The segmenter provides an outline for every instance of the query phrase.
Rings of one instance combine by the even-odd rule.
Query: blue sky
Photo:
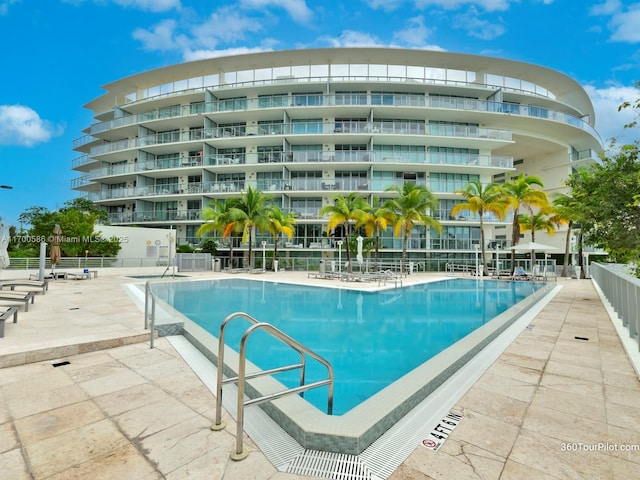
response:
[[[54,210],[78,195],[70,189],[71,180],[82,175],[71,170],[71,160],[79,155],[72,150],[72,144],[92,122],[91,113],[82,106],[103,93],[101,85],[150,69],[201,58],[256,51],[349,46],[393,46],[487,55],[542,65],[562,72],[576,79],[589,93],[597,111],[597,127],[604,141],[616,136],[624,144],[640,139],[640,130],[623,130],[623,125],[633,119],[633,111],[617,112],[617,107],[624,101],[634,101],[640,94],[634,86],[640,79],[640,3],[616,0],[242,0],[231,1],[163,0],[0,0],[0,185],[13,185],[13,190],[0,189],[0,216],[5,224],[17,224],[18,215],[34,205]]]

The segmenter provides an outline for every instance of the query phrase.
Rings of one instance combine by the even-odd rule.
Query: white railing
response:
[[[625,273],[624,266],[620,265],[594,263],[590,264],[591,272],[591,276],[622,321],[623,326],[628,329],[629,337],[637,343],[638,351],[640,351],[640,279]]]

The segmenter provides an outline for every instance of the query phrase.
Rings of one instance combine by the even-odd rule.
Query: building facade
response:
[[[442,233],[418,226],[408,244],[411,258],[443,260],[472,258],[480,238],[479,219],[471,214],[451,216],[451,208],[463,199],[455,193],[470,181],[503,182],[523,173],[541,176],[548,193],[563,191],[563,180],[578,166],[595,160],[603,145],[594,127],[595,119],[593,105],[581,85],[565,75],[541,66],[488,57],[431,51],[379,48],[344,48],[269,52],[208,59],[170,66],[134,75],[104,86],[106,93],[84,106],[93,112],[94,121],[73,144],[79,154],[72,166],[80,174],[71,187],[108,211],[111,225],[176,228],[178,245],[200,243],[195,233],[202,223],[202,210],[213,200],[231,197],[251,186],[269,194],[276,206],[297,216],[295,237],[279,240],[279,249],[288,256],[333,257],[339,232],[326,232],[327,219],[318,215],[321,208],[332,203],[336,194],[346,195],[355,191],[371,200],[390,198],[386,187],[411,182],[428,187],[440,200],[439,210],[430,213],[442,223]],[[507,249],[510,245],[510,218],[501,221],[489,215],[484,218],[487,238]],[[382,253],[385,258],[398,257],[403,245],[390,229],[382,237]],[[255,238],[258,247],[266,240],[272,249],[273,239],[258,232]],[[544,239],[539,239],[562,246],[563,238]],[[238,251],[247,248],[236,239]]]

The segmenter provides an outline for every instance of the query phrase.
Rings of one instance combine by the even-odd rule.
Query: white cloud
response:
[[[181,0],[91,0],[98,5],[104,5],[110,2],[125,8],[131,8],[145,11],[156,12],[164,12],[176,9],[176,10],[181,8]],[[90,0],[61,0],[65,3],[70,3],[78,6],[86,1],[92,1]]]
[[[464,5],[476,6],[488,11],[505,11],[509,9],[510,3],[515,0],[416,0],[416,6],[419,8],[425,8],[431,6],[443,8],[449,10],[454,10],[459,8]]]
[[[240,4],[242,8],[251,9],[267,9],[272,7],[284,9],[291,18],[295,21],[303,23],[310,21],[313,15],[312,11],[308,7],[305,0],[240,0]]]
[[[176,21],[172,20],[166,20],[154,25],[150,30],[139,28],[132,33],[133,38],[141,42],[143,46],[146,50],[157,51],[168,51],[178,49],[182,47],[186,48],[189,43],[188,39],[184,35],[176,34]]]
[[[368,4],[370,8],[377,9],[381,9],[385,11],[392,11],[400,7],[400,5],[406,0],[364,0],[366,4]]]
[[[362,47],[369,46],[367,47],[384,46],[383,42],[372,34],[349,30],[345,30],[337,37],[333,37],[325,36],[320,38],[319,40],[326,42],[333,47]]]
[[[610,16],[611,18],[607,26],[612,32],[610,39],[612,41],[628,43],[636,43],[640,42],[640,29],[637,28],[640,23],[640,3],[628,5],[624,5],[618,0],[608,0],[603,3],[593,6],[590,10],[591,15]]]
[[[404,3],[415,3],[416,8],[421,9],[425,9],[429,7],[437,7],[449,10],[456,10],[465,5],[480,8],[487,11],[505,11],[509,9],[511,3],[518,3],[520,0],[415,0],[411,2],[408,0],[363,0],[369,7],[375,9],[381,9],[385,11],[392,11],[397,9]],[[538,0],[547,5],[552,4],[554,0]]]
[[[163,12],[175,9],[179,9],[181,6],[180,0],[113,0],[115,4],[123,7],[139,9],[141,10],[155,12]]]
[[[611,15],[621,10],[621,4],[620,0],[606,0],[604,3],[595,5],[591,8],[590,13],[594,15]]]
[[[612,18],[609,25],[613,32],[610,40],[631,43],[636,43],[640,42],[640,29],[638,28],[640,24],[640,4],[636,4],[631,6],[628,11],[615,14]]]
[[[20,105],[0,105],[0,145],[17,145],[30,147],[38,143],[47,142],[54,136],[60,135],[64,129],[63,125],[56,126],[45,120],[41,119],[37,112],[28,107]]]
[[[424,17],[421,15],[408,19],[407,23],[407,27],[394,33],[394,40],[405,45],[412,46],[421,46],[425,44],[428,37],[430,36],[431,32],[424,24]]]
[[[624,125],[629,123],[635,119],[638,113],[632,109],[628,108],[619,112],[618,107],[625,101],[633,102],[639,97],[639,90],[633,87],[613,86],[605,88],[597,88],[593,86],[585,86],[584,88],[592,100],[596,114],[596,128],[607,147],[611,138],[616,138],[618,144],[623,144],[632,143],[640,138],[640,129],[625,129]]]
[[[479,18],[477,10],[474,8],[470,8],[468,12],[457,15],[453,23],[454,23],[456,29],[463,30],[469,35],[484,40],[491,40],[505,34],[505,27],[501,24],[502,20],[499,16],[489,21]]]
[[[17,3],[22,0],[0,0],[0,16],[2,16],[8,14],[8,10],[10,5]]]
[[[252,47],[254,48],[244,47],[232,48],[221,50],[202,50],[186,51],[183,56],[185,61],[191,61],[229,56],[272,51],[274,48],[264,47]]]
[[[210,15],[209,19],[205,22],[192,28],[195,43],[210,49],[215,47],[219,41],[229,43],[244,40],[248,32],[260,32],[264,28],[261,22],[255,18],[247,16],[232,7],[225,7],[219,9]]]

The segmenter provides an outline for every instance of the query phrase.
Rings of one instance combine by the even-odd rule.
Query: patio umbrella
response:
[[[356,258],[358,263],[362,268],[363,260],[363,237],[359,236],[357,238],[357,256]]]
[[[55,274],[54,276],[55,269],[55,265],[59,264],[61,256],[60,245],[61,227],[57,224],[56,224],[53,231],[53,235],[51,240],[50,255],[50,259],[52,270],[52,276],[55,280]]]
[[[8,248],[9,238],[5,233],[5,229],[3,224],[0,224],[0,270],[5,268],[10,265],[10,260],[7,249]]]
[[[528,243],[516,245],[517,246],[510,247],[510,249],[519,252],[531,251],[532,273],[535,263],[535,251],[542,251],[559,250],[556,247],[538,243],[536,242],[528,242]]]

